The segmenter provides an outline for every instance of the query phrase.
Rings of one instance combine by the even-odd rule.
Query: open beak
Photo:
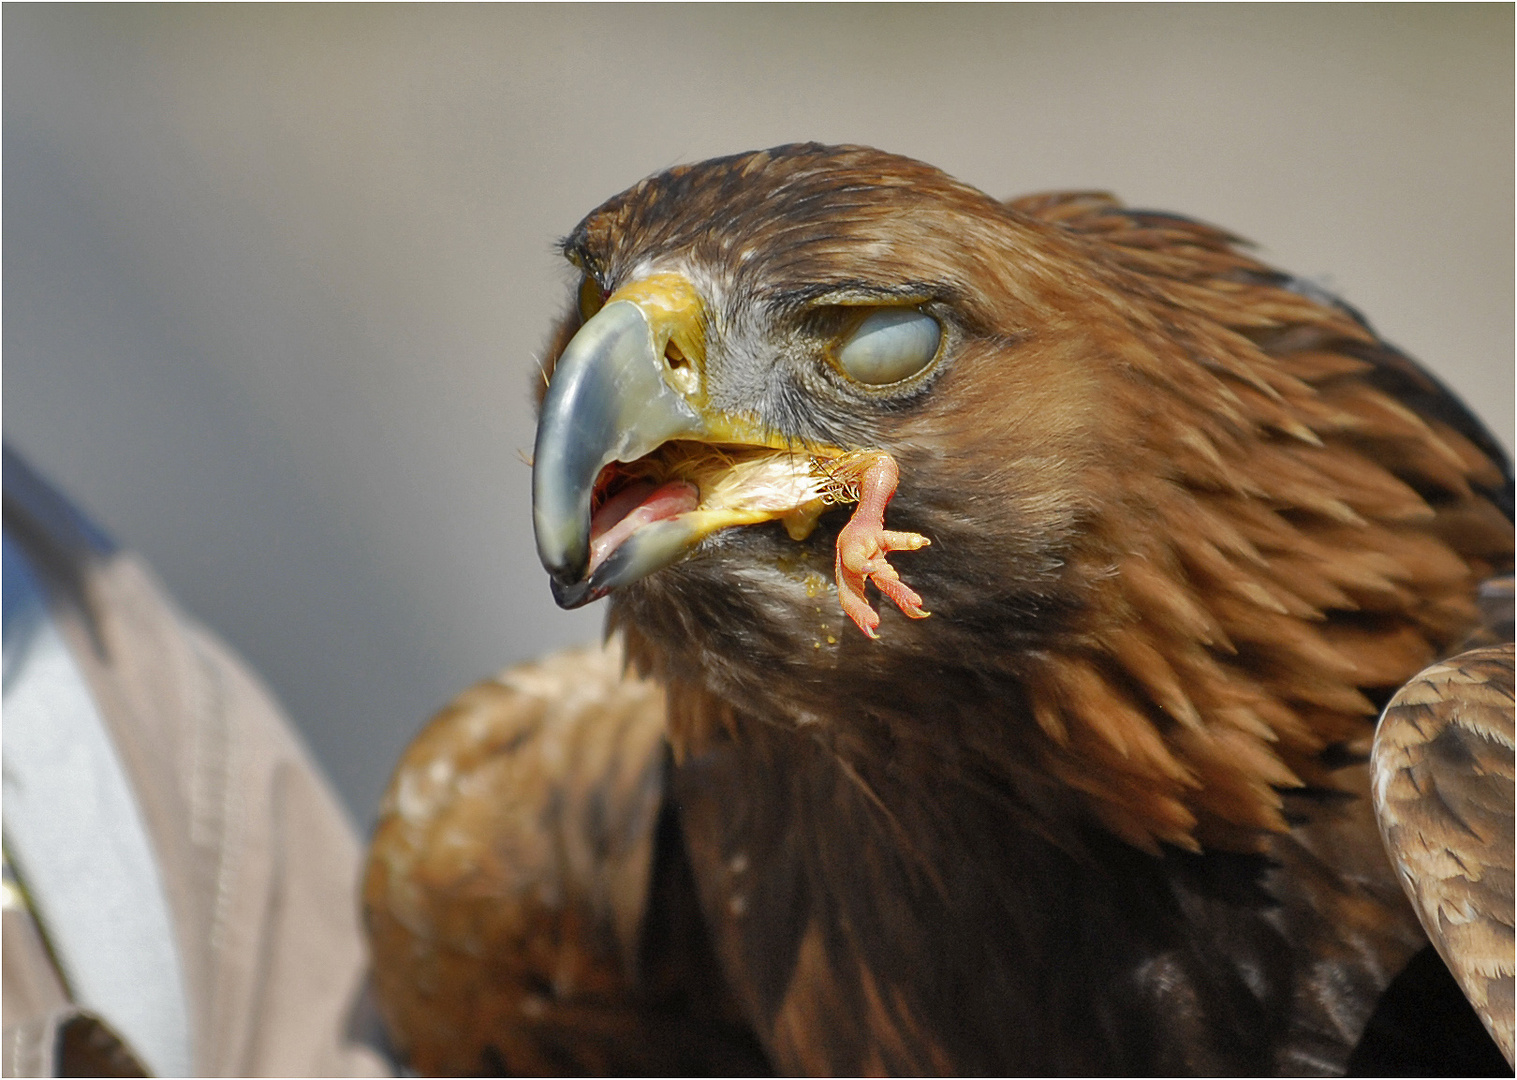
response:
[[[727,526],[784,518],[793,535],[804,535],[824,505],[825,485],[808,453],[785,449],[752,420],[705,407],[705,308],[697,291],[682,274],[655,274],[619,290],[585,323],[560,355],[540,412],[533,466],[533,513],[538,552],[560,607],[578,607],[674,562],[710,533]]]

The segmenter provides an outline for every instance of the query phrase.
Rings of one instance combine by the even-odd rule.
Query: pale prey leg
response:
[[[835,572],[839,598],[844,611],[869,638],[876,638],[880,617],[866,599],[864,583],[871,578],[877,589],[910,618],[922,618],[930,614],[921,608],[921,597],[902,582],[886,558],[889,552],[918,550],[931,542],[918,533],[892,531],[884,528],[885,509],[895,492],[899,479],[899,468],[890,456],[880,452],[864,462],[858,480],[858,501],[851,519],[840,532],[836,544]]]

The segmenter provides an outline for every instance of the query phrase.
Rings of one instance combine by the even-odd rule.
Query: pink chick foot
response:
[[[867,637],[876,638],[880,617],[866,599],[864,581],[872,579],[878,591],[910,618],[925,618],[929,613],[921,608],[921,596],[903,583],[885,557],[891,552],[917,550],[931,544],[927,538],[917,533],[892,531],[884,528],[885,509],[895,492],[899,479],[899,468],[890,456],[879,453],[868,459],[858,481],[859,498],[852,517],[839,533],[836,544],[835,573],[840,601],[844,611]]]

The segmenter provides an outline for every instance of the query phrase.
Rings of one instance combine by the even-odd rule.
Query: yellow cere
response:
[[[606,303],[628,301],[639,307],[647,318],[654,337],[655,352],[665,357],[668,365],[668,377],[677,389],[694,403],[699,403],[705,357],[705,306],[695,286],[683,275],[675,273],[657,273],[628,284],[607,298]]]

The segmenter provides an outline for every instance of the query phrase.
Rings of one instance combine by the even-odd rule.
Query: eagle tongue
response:
[[[641,527],[655,521],[666,520],[696,509],[699,503],[698,491],[693,485],[683,481],[671,481],[657,487],[650,481],[638,481],[619,491],[597,509],[592,517],[589,572],[593,573],[617,547]]]

